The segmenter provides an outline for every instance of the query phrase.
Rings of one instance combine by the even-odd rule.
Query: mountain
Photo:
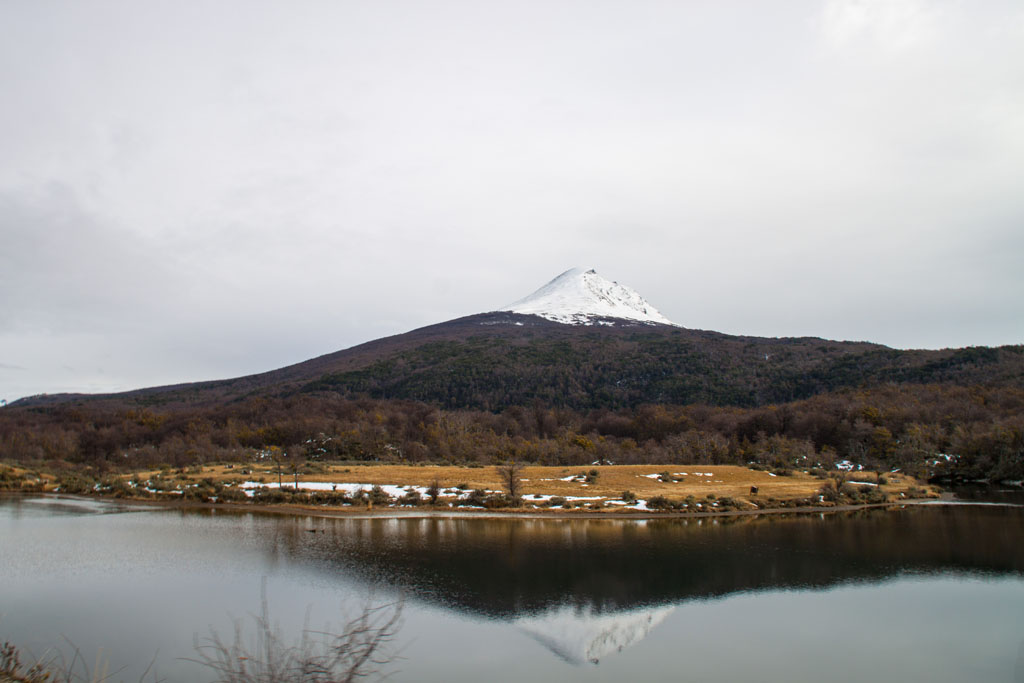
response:
[[[546,647],[563,660],[573,665],[598,664],[604,657],[618,652],[639,642],[675,610],[672,605],[607,613],[596,613],[592,609],[561,606],[541,614],[518,618],[514,623],[519,629]]]
[[[1024,346],[905,351],[865,342],[842,342],[813,338],[760,338],[689,329],[673,324],[632,289],[605,279],[592,270],[568,270],[529,296],[498,311],[468,316],[373,341],[269,372],[233,379],[150,388],[102,396],[62,395],[33,397],[11,404],[26,406],[96,400],[139,405],[215,405],[257,396],[333,395],[421,401],[450,409],[496,410],[539,403],[581,410],[634,408],[648,403],[729,405],[748,407],[793,401],[842,388],[898,383],[1006,386],[1024,388]]]
[[[1024,480],[1024,346],[904,351],[864,342],[735,336],[672,325],[637,293],[588,271],[572,270],[504,310],[472,315],[370,342],[265,373],[232,379],[141,389],[120,394],[33,396],[0,409],[0,462],[80,464],[91,479],[61,479],[66,490],[92,491],[99,475],[113,467],[143,470],[213,461],[243,462],[272,447],[313,459],[495,464],[506,459],[577,467],[595,462],[756,464],[784,470],[805,460],[827,467],[843,460],[922,476]],[[596,621],[585,631],[563,632],[557,619],[530,632],[571,661],[592,658],[646,633],[642,619],[635,628]]]
[[[500,310],[527,315],[534,315],[560,323],[590,325],[597,324],[614,325],[616,320],[636,321],[651,324],[674,325],[633,289],[608,280],[597,274],[595,270],[585,270],[574,268],[563,273],[530,295]]]

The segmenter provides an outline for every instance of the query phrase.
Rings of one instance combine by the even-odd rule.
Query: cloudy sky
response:
[[[372,339],[509,304],[571,266],[588,267],[634,288],[679,325],[742,334],[869,340],[907,349],[1024,343],[1024,6],[1017,0],[644,1],[395,2],[387,0],[163,2],[54,0],[0,3],[0,398],[66,391],[107,391],[265,371]]]

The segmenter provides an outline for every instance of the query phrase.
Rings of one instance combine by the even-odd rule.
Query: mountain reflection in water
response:
[[[675,610],[673,606],[616,612],[595,613],[590,609],[581,610],[564,606],[538,615],[518,618],[513,622],[520,630],[539,642],[568,663],[579,665],[589,662],[596,665],[605,656],[622,650],[638,642],[648,635],[652,629],[666,619]]]
[[[821,588],[852,581],[878,581],[903,574],[953,571],[995,574],[1024,573],[1024,510],[909,507],[892,511],[866,511],[825,515],[643,520],[466,518],[370,519],[300,519],[276,540],[276,550],[326,573],[355,573],[370,581],[382,581],[422,599],[467,612],[507,619],[533,615],[566,605],[596,613],[670,604],[744,591],[787,588]],[[306,533],[311,527],[326,533]]]
[[[832,680],[870,680],[877,666],[907,680],[1006,680],[1016,660],[1019,617],[1024,606],[1024,508],[924,506],[834,514],[692,519],[514,518],[439,515],[423,517],[325,517],[275,514],[259,510],[161,510],[88,501],[0,497],[0,636],[42,651],[65,635],[86,651],[108,647],[112,661],[143,670],[159,647],[162,675],[171,680],[198,680],[183,658],[193,654],[193,636],[253,610],[260,583],[267,578],[273,613],[293,635],[315,607],[314,624],[371,592],[385,601],[408,596],[402,639],[407,645],[409,680],[476,681],[484,668],[494,680],[673,680],[683,657],[690,680],[818,680],[825,665]],[[538,643],[557,656],[537,658]],[[773,676],[764,677],[766,661],[773,666]]]

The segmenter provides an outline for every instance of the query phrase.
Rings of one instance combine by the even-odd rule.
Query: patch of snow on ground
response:
[[[378,485],[382,491],[392,498],[400,498],[404,496],[411,490],[418,494],[421,499],[429,499],[428,486],[405,486],[393,484],[378,484],[339,482],[299,482],[299,489],[310,491],[334,491],[351,496],[355,496],[362,492],[368,492]],[[262,487],[271,488],[278,488],[278,482],[266,483],[246,481],[239,486],[246,491],[247,495],[252,495],[251,491]],[[472,490],[466,489],[448,488],[439,490],[439,495],[446,496],[455,496],[460,499],[468,498]],[[501,494],[502,490],[484,490],[488,494]],[[282,484],[286,488],[294,488],[294,482]]]

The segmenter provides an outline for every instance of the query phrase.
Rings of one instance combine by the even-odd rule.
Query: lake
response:
[[[0,496],[0,636],[39,656],[55,645],[68,654],[72,643],[91,663],[98,658],[120,670],[113,680],[136,681],[152,660],[159,678],[175,681],[210,680],[210,673],[193,662],[195,637],[231,635],[234,619],[258,613],[264,590],[271,619],[288,638],[297,637],[306,622],[315,631],[336,626],[371,599],[377,604],[404,600],[403,620],[396,639],[401,657],[386,668],[397,681],[691,681],[839,681],[896,680],[1024,682],[1024,508],[1005,505],[929,505],[849,513],[690,519],[523,519],[469,516],[326,518],[244,511],[162,509],[82,499]]]

